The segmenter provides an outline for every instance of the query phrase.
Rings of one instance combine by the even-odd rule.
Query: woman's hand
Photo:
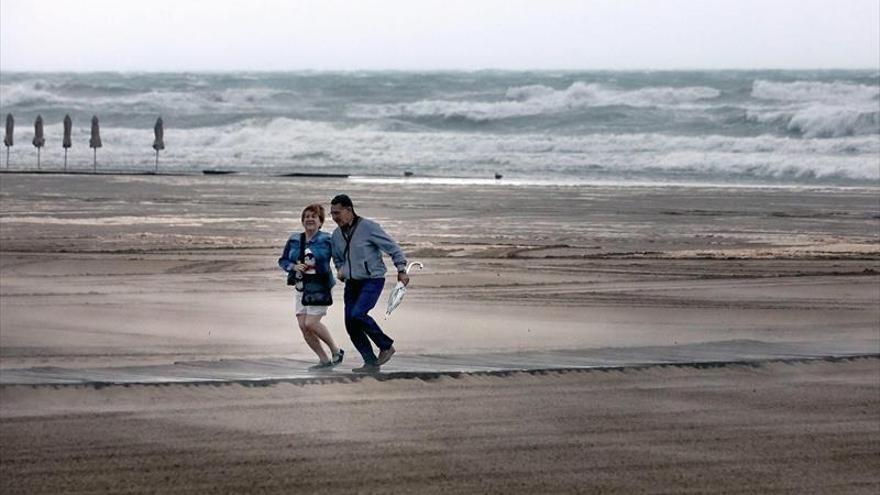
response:
[[[293,266],[293,270],[298,272],[302,272],[306,271],[307,268],[305,264],[296,264]]]

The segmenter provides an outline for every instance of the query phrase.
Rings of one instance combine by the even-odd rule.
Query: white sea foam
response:
[[[806,137],[836,137],[858,135],[875,135],[880,133],[880,87],[837,82],[829,83],[804,81],[783,83],[758,80],[753,83],[752,97],[769,101],[768,106],[748,108],[747,117],[754,122],[777,124]]]
[[[60,101],[54,93],[47,89],[49,85],[45,81],[39,80],[30,80],[22,82],[4,83],[0,84],[0,104],[4,107],[9,107],[26,104],[30,102],[40,102],[59,103]]]
[[[717,89],[706,87],[652,87],[633,90],[622,90],[601,85],[576,82],[566,89],[558,90],[542,85],[533,85],[509,88],[506,92],[507,100],[497,101],[424,100],[410,103],[385,105],[362,105],[355,107],[353,114],[357,116],[373,116],[377,113],[386,117],[402,116],[423,117],[461,118],[478,122],[565,112],[583,108],[621,105],[635,107],[674,106],[716,98],[721,94]]]
[[[872,111],[859,108],[836,107],[824,105],[814,105],[798,112],[793,115],[788,124],[789,129],[796,130],[808,137],[833,137],[864,134],[876,134],[880,126],[880,111]]]
[[[397,174],[413,169],[426,175],[485,176],[501,170],[506,176],[567,177],[601,174],[698,174],[722,177],[743,176],[761,178],[829,178],[880,181],[880,141],[874,136],[855,136],[833,139],[804,139],[766,135],[754,137],[711,136],[672,136],[655,133],[631,134],[591,134],[579,136],[555,136],[537,133],[508,135],[490,134],[464,135],[453,132],[422,132],[388,133],[367,125],[345,127],[300,120],[280,118],[250,120],[220,127],[165,130],[166,150],[162,152],[160,164],[185,169],[195,167],[229,167],[241,170],[299,170]],[[98,151],[99,163],[147,168],[153,166],[152,133],[150,129],[110,128],[103,132],[104,147]],[[74,167],[91,166],[87,127],[76,127],[69,159]],[[43,165],[59,164],[61,124],[46,126],[47,145],[43,154]],[[32,147],[15,147],[13,160],[18,163],[33,163]]]
[[[230,88],[219,90],[202,89],[197,91],[143,89],[139,91],[121,91],[117,93],[109,92],[103,95],[86,97],[64,90],[63,85],[49,83],[43,80],[33,79],[25,81],[0,85],[1,105],[5,108],[23,105],[31,105],[49,107],[53,106],[76,110],[86,110],[98,113],[106,113],[125,112],[130,109],[172,109],[176,112],[195,115],[218,111],[229,112],[245,112],[252,113],[256,108],[271,109],[277,105],[276,98],[288,92],[259,87],[247,88]]]
[[[880,131],[880,111],[871,108],[867,105],[859,107],[853,106],[835,106],[822,103],[795,108],[751,108],[747,110],[747,118],[752,121],[765,124],[774,123],[791,131],[802,135],[808,138],[836,137],[867,135],[877,135]]]
[[[811,81],[777,82],[762,80],[757,80],[753,82],[752,97],[767,100],[842,103],[849,103],[853,102],[860,103],[872,100],[876,101],[880,95],[880,87],[842,82],[823,82]]]

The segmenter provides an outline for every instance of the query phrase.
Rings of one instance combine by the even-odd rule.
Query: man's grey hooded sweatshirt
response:
[[[399,272],[404,271],[407,264],[406,258],[398,243],[387,234],[377,222],[361,217],[355,217],[351,225],[346,231],[344,236],[342,227],[338,227],[332,234],[332,256],[337,272],[345,280],[353,279],[358,280],[384,278],[387,270],[382,257],[383,252],[391,256],[393,263]],[[350,235],[350,240],[345,238]]]

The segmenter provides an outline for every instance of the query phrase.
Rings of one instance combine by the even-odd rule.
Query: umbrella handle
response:
[[[420,262],[415,261],[417,262],[411,262],[407,267],[405,271],[405,273],[409,274],[409,273],[413,267],[417,265],[419,269],[423,269],[424,265]]]

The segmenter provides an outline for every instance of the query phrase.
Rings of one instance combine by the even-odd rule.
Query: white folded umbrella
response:
[[[398,281],[389,296],[388,303],[385,315],[385,319],[400,305],[407,291],[406,287],[402,282]],[[421,270],[425,266],[420,262],[411,262],[405,270],[408,275],[412,267],[417,265]]]

